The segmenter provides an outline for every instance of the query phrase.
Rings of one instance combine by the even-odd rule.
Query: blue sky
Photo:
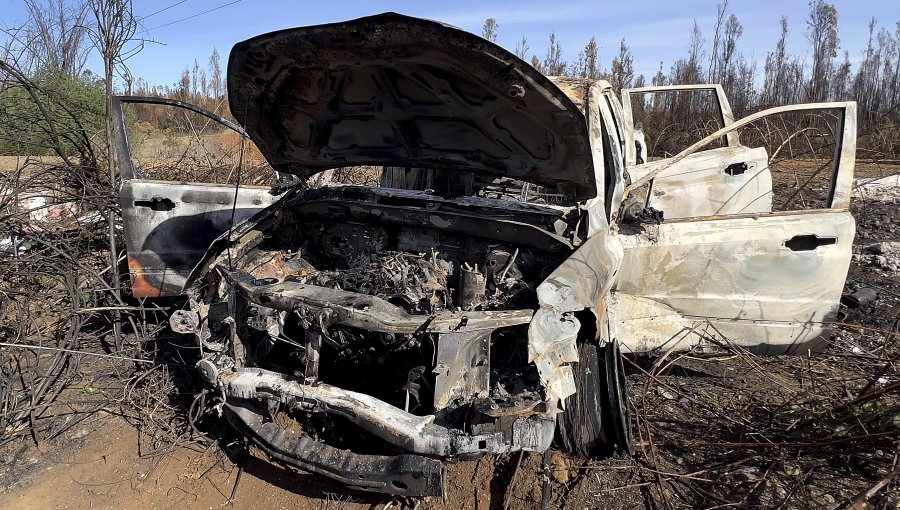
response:
[[[661,60],[667,72],[672,62],[686,53],[694,18],[699,23],[709,47],[716,6],[722,0],[634,0],[630,2],[593,0],[550,1],[522,0],[440,2],[429,0],[385,2],[341,1],[239,0],[235,3],[181,22],[173,22],[229,3],[235,0],[169,0],[153,1],[135,0],[135,13],[144,18],[141,36],[154,41],[128,62],[133,74],[154,83],[174,84],[183,69],[197,59],[204,67],[214,46],[222,53],[223,67],[233,43],[262,33],[283,28],[338,21],[389,11],[438,20],[480,34],[484,19],[494,16],[500,24],[498,43],[511,50],[523,36],[527,38],[533,54],[544,58],[549,32],[554,31],[562,44],[565,58],[573,62],[592,35],[598,38],[602,67],[608,67],[622,37],[626,38],[634,56],[636,73],[655,74]],[[805,25],[808,6],[807,0],[731,0],[728,10],[738,16],[745,29],[738,48],[761,63],[778,38],[780,15],[787,15],[791,31],[788,48],[795,54],[806,55]],[[866,43],[868,22],[874,14],[880,24],[893,30],[900,19],[900,0],[833,0],[838,10],[841,47],[850,51],[851,62],[858,61]],[[14,26],[26,18],[22,0],[0,0],[0,26]],[[101,70],[98,59],[92,58],[87,66],[96,71]],[[158,14],[152,14],[173,4],[178,4]]]

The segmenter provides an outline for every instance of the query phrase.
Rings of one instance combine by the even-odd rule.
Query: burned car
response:
[[[735,346],[761,353],[806,353],[826,342],[850,262],[855,223],[848,210],[854,163],[855,104],[839,103],[778,107],[735,121],[720,86],[696,86],[719,94],[716,105],[721,127],[671,158],[651,158],[634,122],[630,96],[666,91],[648,88],[623,91],[623,103],[606,81],[547,78],[507,51],[470,33],[435,22],[387,14],[340,23],[293,29],[262,35],[235,45],[228,63],[228,100],[237,124],[176,101],[122,97],[114,105],[154,102],[201,113],[251,139],[279,177],[276,187],[159,181],[144,177],[133,162],[124,114],[116,135],[123,182],[121,193],[133,294],[138,297],[187,295],[189,306],[171,315],[172,330],[193,336],[202,356],[196,366],[210,387],[208,399],[229,423],[275,459],[361,489],[416,497],[443,494],[442,461],[516,451],[546,452],[555,438],[566,449],[587,455],[632,448],[621,353],[714,352]],[[766,150],[741,145],[741,129],[769,115],[825,109],[839,125],[823,207],[806,210],[773,211],[773,180]]]

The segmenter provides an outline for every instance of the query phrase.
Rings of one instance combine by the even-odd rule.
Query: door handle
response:
[[[154,211],[169,211],[175,208],[175,204],[170,198],[154,197],[148,200],[134,200],[134,207],[147,207]]]
[[[734,176],[744,174],[748,170],[748,166],[746,162],[740,162],[738,163],[734,163],[729,165],[724,169],[724,173],[730,176]]]
[[[784,246],[788,248],[792,251],[811,251],[821,246],[835,245],[837,242],[837,237],[822,237],[812,234],[807,234],[803,235],[796,235],[790,239],[784,242]]]

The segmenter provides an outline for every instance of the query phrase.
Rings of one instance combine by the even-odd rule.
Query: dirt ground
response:
[[[55,509],[120,509],[219,508],[228,504],[238,470],[231,458],[216,447],[196,451],[184,448],[158,454],[141,454],[137,447],[139,430],[115,416],[99,415],[77,429],[64,440],[42,451],[34,449],[6,455],[2,460],[0,507],[8,510]],[[351,492],[320,477],[289,470],[266,461],[260,452],[253,451],[246,462],[231,507],[246,509],[359,509],[380,508],[392,501],[386,496]],[[538,508],[541,497],[540,454],[524,456],[517,479],[511,485],[509,472],[519,455],[498,459],[487,458],[449,465],[446,502],[439,500],[426,502],[421,508]],[[557,466],[566,462],[560,455]],[[508,491],[507,505],[502,503]]]
[[[52,165],[59,164],[63,161],[60,158],[51,156],[9,156],[0,155],[0,174],[10,174],[25,165],[26,161],[41,163],[39,165]]]
[[[12,475],[19,479],[6,487],[0,498],[0,509],[120,509],[220,508],[229,499],[237,472],[236,466],[214,448],[204,451],[180,449],[159,456],[141,455],[137,448],[139,431],[116,416],[99,417],[78,430],[69,438],[45,452],[32,451],[4,467],[2,477],[7,482]],[[321,487],[321,480],[310,480],[309,475],[297,475],[252,456],[246,464],[234,501],[234,507],[250,509],[312,509],[329,508],[332,501],[346,503],[349,499],[338,487]],[[319,489],[319,497],[309,498],[310,485]],[[350,505],[343,508],[365,508],[369,506]]]
[[[814,376],[791,380],[789,369],[806,363],[796,358],[771,358],[762,374],[751,359],[738,356],[723,360],[678,359],[670,370],[650,378],[630,371],[633,405],[638,414],[636,455],[591,461],[551,452],[551,508],[656,508],[666,497],[681,503],[674,507],[714,508],[716,499],[725,500],[729,494],[745,496],[748,508],[839,508],[887,473],[895,461],[896,439],[861,446],[868,451],[857,454],[852,447],[828,445],[835,439],[821,436],[821,444],[790,449],[745,449],[737,440],[750,441],[758,424],[748,417],[803,395],[802,386],[811,384]],[[394,501],[386,496],[351,491],[328,480],[270,463],[260,451],[251,450],[232,501],[241,449],[225,435],[205,448],[183,447],[142,450],[141,430],[116,415],[99,413],[58,440],[39,449],[25,443],[4,451],[0,461],[0,509],[121,509],[144,508],[334,509],[413,508],[413,502]],[[514,454],[447,465],[447,497],[426,499],[418,509],[540,509],[543,481],[541,454]],[[702,504],[681,493],[685,488],[708,492]],[[897,508],[896,491],[882,495],[883,508]],[[828,368],[827,358],[799,371],[813,373]],[[746,425],[746,430],[728,432],[735,425]],[[875,464],[866,452],[883,461]],[[722,417],[737,417],[733,425]],[[828,394],[814,397],[830,402]],[[662,497],[661,486],[672,493]]]

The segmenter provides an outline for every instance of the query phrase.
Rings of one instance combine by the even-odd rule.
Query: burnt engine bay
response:
[[[569,240],[578,225],[570,210],[470,197],[453,200],[418,192],[351,187],[311,189],[285,204],[242,236],[207,272],[204,294],[195,297],[194,307],[204,318],[200,333],[201,343],[215,353],[206,360],[210,373],[234,367],[221,356],[228,342],[237,343],[236,365],[256,367],[303,381],[305,385],[326,385],[367,395],[416,416],[434,416],[434,424],[464,435],[500,434],[497,444],[481,440],[464,447],[434,453],[457,455],[490,451],[543,450],[552,438],[553,410],[547,407],[535,365],[528,360],[528,324],[537,305],[536,286],[573,251]],[[372,427],[361,426],[356,418],[307,406],[293,415],[305,434],[357,453],[392,454],[401,451],[395,441],[372,441]],[[530,420],[531,434],[522,434],[521,418]]]

